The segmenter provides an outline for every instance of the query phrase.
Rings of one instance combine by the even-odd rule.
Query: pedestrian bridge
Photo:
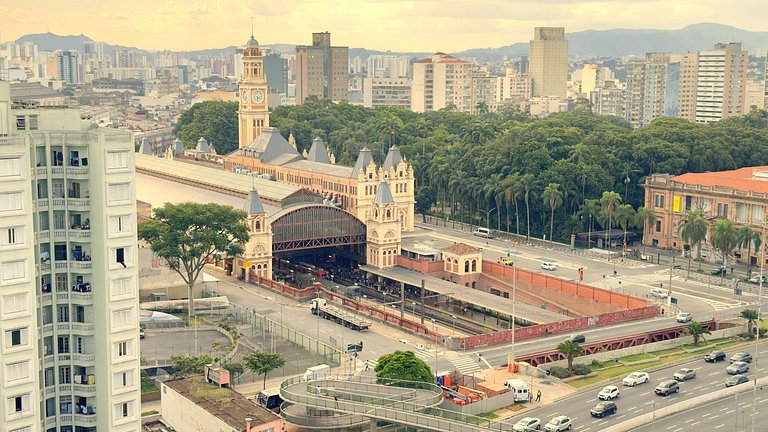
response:
[[[328,379],[305,382],[299,377],[286,380],[281,384],[280,391],[281,396],[285,401],[283,415],[288,422],[304,428],[317,429],[338,428],[359,425],[365,423],[366,419],[379,420],[435,431],[468,432],[493,431],[510,431],[513,425],[443,409],[436,407],[443,401],[442,390],[434,384],[430,384],[396,380],[387,380],[383,382],[375,377],[367,376],[355,376],[344,380]]]

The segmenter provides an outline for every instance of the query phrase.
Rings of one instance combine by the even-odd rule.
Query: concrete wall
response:
[[[206,432],[210,431],[229,432],[241,432],[234,428],[197,405],[165,384],[161,384],[161,411],[165,420],[178,432]]]
[[[469,415],[476,415],[478,414],[497,410],[514,404],[514,393],[510,392],[507,392],[502,394],[481,400],[477,402],[462,406],[457,405],[449,401],[444,401],[439,407],[447,410],[454,411]]]

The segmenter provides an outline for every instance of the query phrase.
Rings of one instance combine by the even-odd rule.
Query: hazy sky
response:
[[[0,0],[0,39],[13,40],[28,33],[84,34],[98,41],[147,49],[193,50],[243,44],[250,35],[250,16],[254,17],[255,37],[262,43],[310,44],[312,32],[331,31],[333,45],[397,51],[459,51],[470,48],[496,47],[529,40],[535,26],[565,26],[567,32],[591,29],[636,28],[677,29],[693,23],[715,22],[755,31],[765,30],[768,14],[765,0],[605,0],[601,1],[577,0],[154,0]]]

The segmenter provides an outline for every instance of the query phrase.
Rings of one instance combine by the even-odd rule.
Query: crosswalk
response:
[[[442,351],[437,354],[440,358],[447,360],[460,372],[465,375],[470,375],[482,371],[481,363],[475,357],[465,354],[458,353],[453,351]],[[427,350],[413,350],[416,357],[430,364],[435,360],[435,349],[429,349]],[[375,368],[378,360],[368,360],[367,362],[371,370]]]

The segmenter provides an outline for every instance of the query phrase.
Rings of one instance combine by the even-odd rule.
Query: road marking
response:
[[[713,381],[709,383],[709,385],[713,385],[718,383],[720,381],[715,380],[717,381]]]
[[[702,388],[704,386],[696,386],[698,387],[694,387],[693,390],[697,390]]]
[[[726,407],[719,410],[721,412],[729,409],[729,407]]]
[[[639,396],[643,397],[641,396],[646,396],[650,394],[650,392],[645,392],[647,393],[643,393]]]
[[[626,416],[625,414],[617,417],[615,418],[620,419]]]
[[[631,410],[629,411],[633,410],[637,408],[638,407],[634,406],[628,409]]]
[[[718,429],[725,426],[725,424],[721,424],[715,427],[714,428],[714,429]]]
[[[700,421],[697,421],[693,423],[690,425],[692,426],[700,423]]]
[[[688,423],[693,421],[695,419],[689,419],[684,421],[686,422],[684,423]]]
[[[712,420],[720,416],[718,415],[714,415],[708,420]]]
[[[708,374],[708,376],[712,376],[720,374],[722,372],[715,372]]]
[[[736,409],[732,409],[728,411],[724,414],[729,414],[734,412],[735,410]]]

